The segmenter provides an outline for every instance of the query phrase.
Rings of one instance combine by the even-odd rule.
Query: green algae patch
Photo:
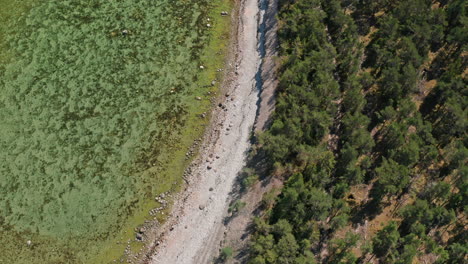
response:
[[[70,0],[10,2],[6,4],[2,1],[0,14],[10,14],[2,17],[0,47],[0,248],[0,263],[105,263],[122,253],[128,240],[133,238],[133,228],[149,219],[148,210],[155,206],[154,197],[163,191],[179,189],[183,168],[187,163],[183,155],[194,138],[201,136],[206,121],[198,116],[209,109],[210,100],[195,100],[195,96],[202,96],[216,88],[205,85],[216,76],[215,67],[222,67],[224,43],[219,41],[220,33],[225,34],[229,27],[228,19],[215,19],[212,27],[207,27],[209,12],[230,5],[227,1],[214,5],[206,1],[74,1]],[[199,67],[203,62],[208,66],[204,72]],[[11,14],[12,8],[20,11]]]

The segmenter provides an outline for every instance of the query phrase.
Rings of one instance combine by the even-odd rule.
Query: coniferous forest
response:
[[[468,204],[467,161],[467,45],[467,2],[463,0],[280,0],[279,12],[280,67],[276,106],[271,127],[256,137],[257,142],[252,152],[252,161],[262,161],[267,172],[264,177],[276,177],[285,181],[278,195],[266,195],[262,204],[263,213],[255,220],[253,241],[250,250],[250,263],[466,263],[468,254],[466,208]]]

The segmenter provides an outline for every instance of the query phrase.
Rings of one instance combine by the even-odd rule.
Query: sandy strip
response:
[[[226,215],[230,196],[236,177],[245,164],[246,151],[250,148],[249,139],[257,113],[257,105],[259,98],[259,91],[256,80],[261,62],[261,56],[258,45],[260,17],[259,0],[241,0],[239,12],[237,44],[233,51],[236,55],[233,72],[226,80],[228,95],[222,105],[213,110],[211,128],[205,138],[201,150],[199,159],[196,166],[192,167],[192,172],[187,189],[182,193],[173,207],[172,216],[168,223],[170,231],[166,232],[160,241],[160,245],[155,248],[156,254],[152,256],[150,263],[167,264],[178,263],[209,263],[217,252],[224,229],[223,219]]]

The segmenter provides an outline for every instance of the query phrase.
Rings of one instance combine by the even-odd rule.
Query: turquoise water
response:
[[[0,260],[22,262],[14,255],[23,251],[25,261],[34,254],[19,248],[31,236],[59,245],[65,239],[90,240],[94,241],[108,237],[121,226],[139,203],[153,195],[154,186],[158,184],[146,171],[158,165],[163,145],[177,136],[176,132],[183,128],[187,112],[187,102],[192,97],[198,69],[198,54],[206,41],[203,18],[208,10],[208,2],[196,0],[187,1],[99,0],[43,0],[31,2],[22,14],[5,18],[1,26],[2,42],[0,74],[0,227],[2,248],[8,250],[1,253]],[[77,249],[70,244],[70,248],[53,256],[39,256],[43,262],[62,261],[66,254],[72,261],[81,262],[85,257],[75,255]],[[2,5],[2,14],[27,2]]]

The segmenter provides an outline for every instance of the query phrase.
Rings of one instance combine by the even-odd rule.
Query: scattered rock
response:
[[[31,246],[32,242],[31,240],[27,240],[27,242],[26,242],[28,246]]]
[[[198,96],[195,98],[200,101],[201,99],[202,101],[202,98]]]
[[[210,27],[211,27],[211,24],[208,24],[205,26]]]
[[[200,67],[200,69],[204,69],[205,68],[202,64]]]
[[[211,166],[207,166],[207,169],[210,170],[213,168]]]
[[[213,191],[213,188],[211,187],[210,186],[209,191]]]
[[[228,12],[226,11],[222,11],[221,14],[221,16],[227,16],[228,14]]]
[[[205,206],[203,205],[199,205],[199,209],[202,210],[206,209],[205,208]]]
[[[215,86],[216,82],[214,79],[211,83],[211,86]]]
[[[142,241],[143,239],[143,237],[141,233],[137,233],[136,236],[136,240],[138,241]]]

